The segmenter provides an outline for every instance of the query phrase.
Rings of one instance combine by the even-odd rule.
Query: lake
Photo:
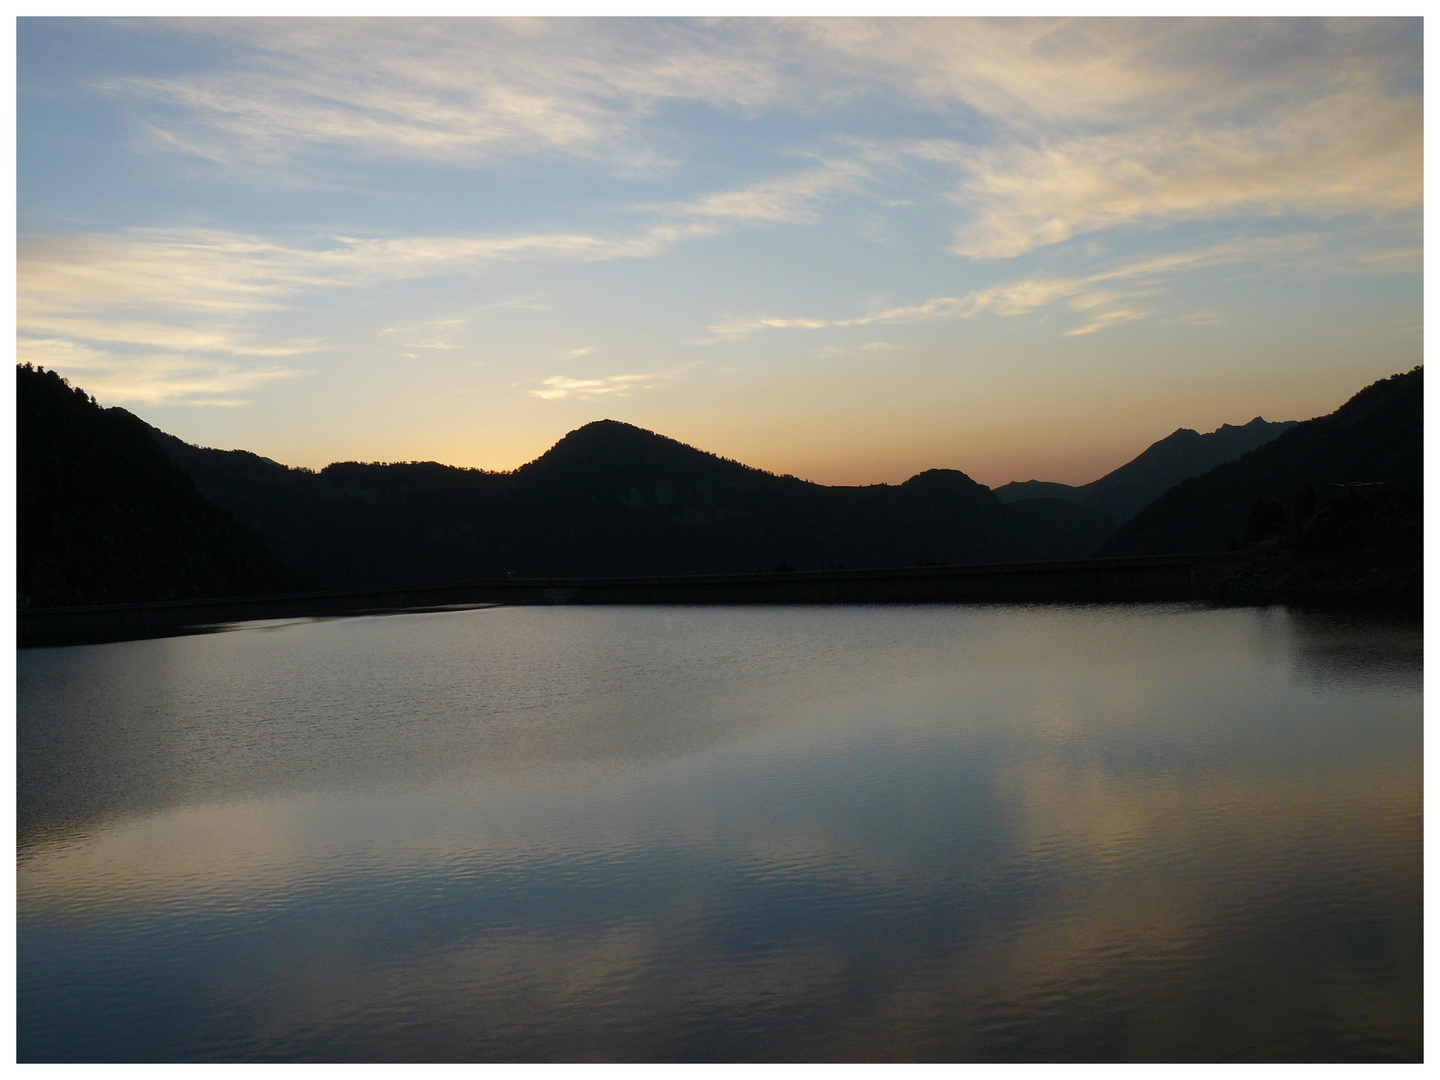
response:
[[[17,652],[17,1015],[19,1060],[1230,1060],[1420,1060],[1423,1054],[1423,801],[1422,642],[1419,621],[1180,606],[525,607],[249,625],[207,635]]]

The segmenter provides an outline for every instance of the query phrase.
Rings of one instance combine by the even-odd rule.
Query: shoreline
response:
[[[484,579],[420,586],[78,607],[17,609],[17,648],[88,644],[195,633],[259,620],[348,616],[430,611],[496,605],[590,604],[847,604],[851,603],[1144,602],[1208,599],[1217,583],[1234,572],[1247,558],[1237,552],[1199,555],[1147,556],[1046,562],[651,577],[555,577]]]

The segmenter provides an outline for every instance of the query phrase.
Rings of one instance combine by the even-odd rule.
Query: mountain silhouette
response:
[[[1333,414],[1295,425],[1252,423],[1201,435],[1183,428],[1092,486],[1007,502],[960,471],[935,468],[896,485],[831,487],[755,469],[625,423],[602,419],[572,431],[536,460],[507,473],[434,464],[337,462],[319,471],[291,468],[247,451],[198,448],[151,427],[122,409],[104,409],[54,373],[18,366],[18,558],[21,598],[39,606],[249,595],[316,587],[344,590],[434,584],[503,576],[637,576],[996,563],[1240,549],[1256,554],[1229,595],[1275,597],[1301,578],[1332,594],[1364,593],[1377,572],[1390,592],[1418,589],[1421,527],[1422,369],[1367,387]],[[1175,472],[1248,441],[1263,445],[1170,488],[1116,531],[1110,518]],[[1007,485],[1041,494],[1047,486]]]
[[[293,566],[335,588],[383,587],[512,574],[596,576],[713,573],[1040,560],[1083,556],[1105,537],[1108,525],[1088,509],[1049,499],[1007,508],[990,490],[957,470],[930,470],[896,486],[828,487],[755,469],[627,424],[603,419],[571,432],[541,457],[507,474],[424,463],[386,464],[336,463],[316,472],[292,469],[245,452],[202,449],[157,432],[155,437],[207,497],[252,527]]]
[[[1124,525],[1096,552],[1102,556],[1215,551],[1242,548],[1260,541],[1284,519],[1306,518],[1295,527],[1301,529],[1343,485],[1385,485],[1391,495],[1410,496],[1418,508],[1423,466],[1423,368],[1417,368],[1367,386],[1334,412],[1293,426],[1271,442],[1174,487]],[[1377,518],[1371,523],[1382,530],[1390,527]],[[1365,529],[1359,518],[1353,528]]]
[[[996,489],[996,496],[1008,504],[1036,498],[1058,498],[1091,509],[1115,526],[1121,525],[1175,484],[1206,472],[1278,437],[1296,422],[1268,422],[1258,416],[1244,426],[1225,425],[1206,435],[1184,427],[1156,442],[1131,461],[1092,483],[1078,487],[1035,480],[1011,483]]]
[[[198,495],[192,480],[160,451],[147,424],[122,409],[104,409],[52,371],[17,365],[17,585],[22,605],[62,606],[263,594],[298,589],[307,584],[267,550],[257,535]]]

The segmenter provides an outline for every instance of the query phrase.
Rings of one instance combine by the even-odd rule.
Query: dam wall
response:
[[[1065,602],[1098,603],[1175,601],[1207,598],[1210,588],[1245,559],[1236,553],[1077,560],[1054,562],[659,577],[597,578],[560,577],[487,579],[401,588],[85,607],[17,609],[17,646],[22,647],[95,643],[210,631],[246,621],[430,611],[489,605],[584,604],[836,604]]]

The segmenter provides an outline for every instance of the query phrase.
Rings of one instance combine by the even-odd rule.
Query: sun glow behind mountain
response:
[[[898,481],[928,467],[956,468],[991,486],[1032,477],[1084,485],[1176,428],[1310,417],[1421,357],[1422,27],[1420,21],[602,21],[23,21],[18,25],[18,352],[184,439],[315,467],[336,460],[433,460],[494,469],[514,468],[588,420],[611,416],[767,469],[829,483]]]

